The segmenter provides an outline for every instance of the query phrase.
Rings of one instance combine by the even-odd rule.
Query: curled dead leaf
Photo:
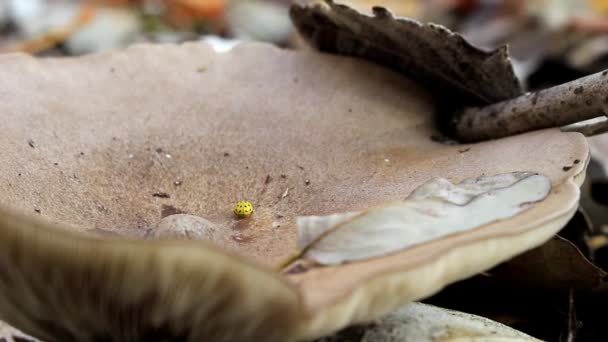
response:
[[[484,51],[471,45],[460,35],[440,25],[432,24],[424,24],[410,18],[394,18],[388,9],[380,7],[373,7],[373,17],[360,13],[344,5],[337,4],[332,0],[317,0],[308,5],[292,5],[291,18],[301,34],[313,45],[323,51],[367,59],[411,77],[433,90],[436,95],[446,98],[453,104],[466,105],[475,105],[488,104],[515,97],[523,93],[522,88],[510,62],[506,46],[490,52]]]
[[[535,202],[543,200],[551,190],[550,180],[545,176],[527,172],[518,172],[469,179],[455,185],[444,179],[433,180],[416,189],[405,201],[395,202],[361,212],[329,215],[322,217],[299,217],[297,222],[298,226],[298,245],[303,255],[325,265],[332,265],[384,255],[415,246],[444,236],[477,228],[485,224],[514,216],[527,209]]]
[[[591,291],[602,284],[607,273],[587,259],[573,243],[559,236],[555,236],[541,246],[516,257],[492,270],[491,274],[519,287],[553,290],[566,290],[570,289]]]

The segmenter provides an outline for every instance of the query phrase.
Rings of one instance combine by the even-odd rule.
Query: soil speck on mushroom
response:
[[[152,194],[153,197],[162,198],[170,198],[170,195],[168,193],[164,192],[156,192]]]
[[[180,214],[185,214],[187,213],[180,209],[179,209],[172,205],[167,205],[163,204],[161,207],[161,218],[164,218],[168,216]]]
[[[287,197],[289,193],[289,188],[286,188],[286,189],[282,194],[279,199],[283,199]]]
[[[236,234],[231,236],[233,240],[234,240],[240,243],[246,243],[252,241],[252,237],[250,236],[245,235],[241,234]]]
[[[35,142],[31,139],[29,139],[27,143],[28,143],[28,144],[31,148],[35,148]]]

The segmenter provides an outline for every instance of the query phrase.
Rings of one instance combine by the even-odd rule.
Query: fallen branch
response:
[[[608,70],[534,93],[528,93],[518,97],[482,107],[467,108],[456,116],[453,122],[454,133],[459,140],[465,142],[472,142],[499,138],[539,129],[564,126],[603,116],[608,110]]]
[[[71,22],[64,27],[47,32],[40,36],[23,42],[20,42],[3,50],[3,52],[23,52],[33,54],[46,50],[64,41],[73,34],[85,25],[93,18],[95,11],[95,6],[89,2],[85,2],[80,8],[78,12]]]

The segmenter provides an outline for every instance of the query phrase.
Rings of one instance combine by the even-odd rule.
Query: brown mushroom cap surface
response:
[[[295,250],[295,217],[361,210],[389,201],[403,199],[415,188],[431,178],[443,177],[456,182],[481,175],[530,170],[550,177],[553,188],[547,199],[515,217],[486,225],[470,232],[452,235],[389,256],[338,266],[319,268],[288,276],[292,286],[285,285],[285,307],[299,306],[285,330],[297,329],[296,336],[308,338],[326,334],[351,323],[371,319],[406,302],[429,295],[446,284],[475,273],[545,241],[565,224],[577,207],[579,179],[588,159],[587,143],[580,134],[550,129],[473,145],[447,145],[434,141],[433,102],[428,93],[403,77],[381,67],[359,60],[310,52],[293,52],[258,44],[241,45],[228,54],[217,54],[201,43],[181,46],[141,46],[118,52],[68,59],[37,59],[23,55],[0,55],[0,116],[4,125],[0,141],[3,161],[0,165],[0,204],[79,230],[101,230],[142,238],[159,223],[164,208],[171,206],[182,212],[202,217],[231,234],[242,257],[255,264],[274,265]],[[152,257],[166,246],[160,242],[134,242],[108,238],[123,254],[126,244],[135,243],[130,260],[161,261]],[[236,201],[250,200],[256,208],[252,217],[238,221],[232,211]],[[116,265],[106,247],[96,250],[93,243],[87,258],[99,257],[101,265]],[[254,287],[241,286],[233,290],[251,299],[259,295]],[[200,272],[217,272],[200,264]],[[184,256],[193,271],[196,263]],[[59,256],[48,262],[65,263]],[[215,293],[202,291],[199,299]],[[269,306],[259,301],[260,312]],[[72,246],[80,254],[87,248]],[[191,248],[199,242],[182,242]]]
[[[4,56],[0,61],[2,116],[6,123],[0,141],[5,161],[0,167],[2,202],[34,214],[36,209],[46,218],[84,228],[107,230],[140,237],[159,222],[163,205],[171,205],[188,214],[200,216],[246,237],[240,247],[245,255],[272,265],[295,248],[294,219],[295,215],[325,214],[367,207],[391,199],[403,199],[412,188],[433,175],[418,170],[421,162],[437,144],[419,145],[418,139],[430,140],[430,132],[413,133],[412,128],[425,126],[433,106],[427,94],[400,76],[361,61],[311,53],[296,53],[260,45],[243,46],[224,56],[201,44],[178,47],[137,47],[124,52],[64,60],[40,60],[20,55]],[[232,210],[237,201],[247,199],[255,205],[255,214],[247,220],[236,220]]]

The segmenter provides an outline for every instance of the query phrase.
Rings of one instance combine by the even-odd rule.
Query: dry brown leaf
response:
[[[607,273],[589,261],[573,243],[559,236],[555,236],[546,243],[539,247],[520,255],[492,270],[490,274],[502,278],[505,282],[514,284],[519,287],[554,290],[566,290],[570,288],[577,290],[591,290],[597,288],[603,281]]]
[[[374,7],[372,16],[362,14],[344,5],[337,4],[330,0],[318,0],[309,5],[294,5],[291,10],[291,17],[300,33],[314,45],[322,51],[364,58],[392,69],[413,78],[433,90],[434,94],[449,100],[452,104],[465,105],[478,105],[492,103],[522,95],[522,89],[509,59],[507,46],[490,52],[483,51],[471,45],[459,34],[439,25],[433,24],[424,24],[409,18],[394,18],[387,8]]]

